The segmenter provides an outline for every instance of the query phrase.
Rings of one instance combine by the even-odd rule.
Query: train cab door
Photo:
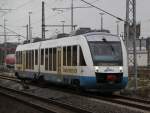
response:
[[[62,57],[61,53],[62,55],[61,48],[57,48],[57,61],[56,59],[57,63],[57,72],[60,76],[61,72],[61,63],[62,65],[61,61],[62,63],[61,55]]]

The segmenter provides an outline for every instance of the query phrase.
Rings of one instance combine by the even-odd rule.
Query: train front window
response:
[[[123,61],[122,63],[122,51],[121,44],[120,42],[116,42],[102,41],[104,42],[100,41],[96,41],[94,42],[89,42],[89,47],[90,45],[91,52],[93,59],[94,64],[95,66],[108,65],[115,65],[113,66],[117,65],[116,66],[122,65]]]

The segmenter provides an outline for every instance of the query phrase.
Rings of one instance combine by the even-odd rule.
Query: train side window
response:
[[[56,71],[56,48],[53,48],[53,71]]]
[[[66,66],[66,47],[63,47],[63,65]]]
[[[44,49],[41,49],[41,65],[44,65]]]
[[[73,66],[77,66],[77,46],[73,46],[73,57],[72,62]]]
[[[29,53],[29,57],[30,59],[29,63],[30,65],[30,69],[32,69],[32,51],[30,49]]]
[[[20,64],[20,50],[18,53],[18,64]]]
[[[29,69],[29,51],[27,51],[27,69]]]
[[[18,63],[17,59],[18,57],[17,56],[17,52],[15,52],[16,60],[16,64],[18,64],[17,61]],[[0,56],[1,58],[1,54]]]
[[[38,65],[38,50],[35,50],[35,65]]]
[[[27,51],[27,69],[29,69],[29,51]]]
[[[21,64],[21,51],[19,51],[19,64]]]
[[[68,46],[67,49],[67,66],[71,66],[71,46]]]
[[[34,69],[34,50],[32,50],[32,69]]]
[[[30,59],[31,57],[30,64],[30,69],[32,69],[32,58],[33,60],[32,55],[32,50],[30,50]]]
[[[17,50],[16,55],[16,64],[19,64],[19,52]]]
[[[28,51],[28,69],[30,69],[30,51]]]
[[[45,70],[48,70],[48,49],[45,49]]]
[[[18,53],[18,64],[20,64],[20,50]]]
[[[26,51],[26,69],[28,69],[28,51]]]
[[[29,57],[29,50],[28,53],[28,70],[30,68],[29,65],[30,58]]]
[[[22,50],[20,53],[20,64],[22,64]]]
[[[20,50],[18,53],[18,64],[20,64]]]
[[[79,56],[80,59],[80,66],[86,66],[85,60],[83,54],[81,47],[80,46],[79,52],[80,50],[80,55],[79,53],[80,57]]]
[[[53,64],[52,55],[52,48],[49,48],[49,70],[52,71],[52,62]]]
[[[29,60],[29,63],[28,61],[29,65],[29,69],[31,69],[31,63],[32,63],[31,59],[32,55],[31,57],[31,51],[29,49],[29,58],[28,56]]]

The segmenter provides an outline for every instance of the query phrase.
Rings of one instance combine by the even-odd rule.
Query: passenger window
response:
[[[49,70],[52,71],[52,48],[49,48]]]
[[[28,69],[28,51],[26,51],[26,69]]]
[[[20,64],[22,64],[22,50],[20,53]]]
[[[15,53],[16,59],[16,64],[18,64],[18,62],[17,59],[18,61],[17,53],[18,52]],[[1,57],[1,56],[0,55],[0,57]]]
[[[48,49],[45,49],[45,70],[48,70]]]
[[[53,48],[53,71],[56,71],[56,48]]]
[[[32,50],[32,69],[34,69],[34,50]]]
[[[72,62],[73,66],[77,66],[77,46],[73,46],[73,56],[72,54],[73,57]]]
[[[41,65],[44,65],[44,49],[41,49]]]
[[[16,52],[16,64],[19,64],[19,52]]]
[[[63,65],[66,66],[66,47],[63,47]]]
[[[26,59],[27,65],[27,69],[29,69],[29,51],[27,51],[27,61]]]
[[[17,53],[17,59],[18,57],[17,62],[19,65],[19,50]]]
[[[35,65],[38,65],[38,50],[35,50]]]
[[[32,55],[31,57],[31,51],[29,51],[29,58],[28,56],[29,60],[29,69],[31,69],[31,63],[32,63],[31,59]]]
[[[20,50],[18,53],[18,64],[20,64]]]
[[[85,60],[83,54],[81,47],[80,47],[79,51],[80,49],[80,66],[86,66]]]
[[[71,46],[68,46],[67,49],[67,66],[71,66]]]

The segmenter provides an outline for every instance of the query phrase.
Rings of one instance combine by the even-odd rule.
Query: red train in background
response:
[[[15,54],[8,54],[7,56],[6,54],[5,61],[5,66],[8,68],[14,68],[15,66],[16,58]]]

